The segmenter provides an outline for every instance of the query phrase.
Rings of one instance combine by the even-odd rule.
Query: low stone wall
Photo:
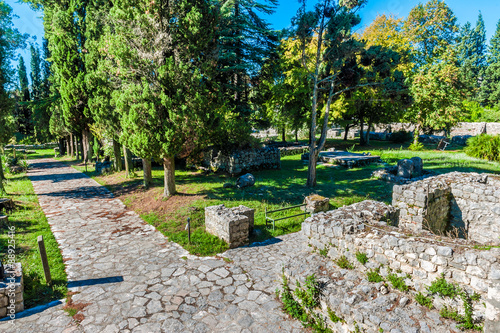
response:
[[[254,210],[241,205],[234,208],[227,208],[223,205],[211,206],[205,208],[205,226],[208,233],[215,235],[227,242],[230,248],[234,248],[240,246],[248,244],[250,234],[253,230],[254,224]]]
[[[457,239],[444,242],[442,238],[429,233],[418,237],[403,233],[396,227],[386,225],[394,222],[396,209],[381,202],[364,201],[332,211],[316,214],[306,220],[302,225],[302,232],[307,238],[312,249],[327,251],[327,256],[335,260],[344,255],[358,270],[375,269],[379,268],[382,276],[387,275],[390,269],[405,277],[405,283],[417,292],[424,292],[431,282],[444,275],[446,279],[457,284],[471,294],[476,291],[482,298],[474,304],[475,317],[485,319],[485,332],[495,332],[500,325],[500,248],[492,248],[488,250],[476,250],[464,245],[465,241]],[[444,300],[440,298],[434,298],[433,303],[438,310],[445,305],[451,305],[462,310],[459,300]],[[365,253],[370,260],[364,266],[357,262],[355,252]],[[375,332],[369,321],[367,325],[361,324],[368,331]],[[330,306],[335,310],[333,302]]]
[[[453,232],[470,240],[483,244],[500,245],[500,196],[499,177],[494,175],[471,173],[464,173],[454,172],[425,179],[408,185],[394,186],[393,191],[393,205],[400,210],[399,226],[403,228],[418,232],[424,229],[430,230],[439,235],[444,235],[446,231]]]
[[[47,144],[33,145],[9,145],[5,146],[5,149],[10,149],[15,148],[16,150],[23,149],[52,149],[58,147],[59,147],[58,143],[45,143]]]
[[[309,147],[305,145],[301,145],[303,146],[297,146],[281,147],[279,148],[281,157],[286,156],[297,155],[305,153],[309,151]]]
[[[0,318],[9,316],[11,319],[15,319],[16,314],[24,310],[24,302],[23,298],[24,284],[22,272],[22,267],[20,263],[16,263],[13,267],[6,265],[5,273],[6,277],[0,281]]]
[[[281,169],[280,154],[280,150],[276,148],[268,147],[238,151],[236,151],[228,154],[213,148],[204,152],[202,165],[209,168],[213,171],[225,171],[234,175],[249,171],[265,169]]]

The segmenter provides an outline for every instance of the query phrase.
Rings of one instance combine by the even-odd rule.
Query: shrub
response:
[[[405,131],[402,130],[397,132],[391,133],[390,137],[390,141],[394,142],[395,143],[403,143],[408,141],[412,138],[412,134],[406,131]]]
[[[469,138],[467,141],[467,145],[465,149],[465,153],[470,156],[478,158],[485,159],[491,161],[500,161],[500,135],[494,136],[485,134],[481,134],[481,135],[474,137]]]
[[[418,142],[416,143],[412,143],[408,148],[409,150],[414,151],[422,151],[424,149],[424,145],[422,143]]]

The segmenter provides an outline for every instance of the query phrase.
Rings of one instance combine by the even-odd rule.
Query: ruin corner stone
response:
[[[312,213],[325,212],[329,210],[329,198],[324,197],[316,194],[312,194],[305,198],[304,202],[306,205],[304,209],[306,211]]]

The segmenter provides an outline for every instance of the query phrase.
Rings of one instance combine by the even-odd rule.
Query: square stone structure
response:
[[[417,232],[426,229],[438,235],[444,235],[447,230],[454,229],[457,235],[482,244],[500,245],[500,176],[489,174],[467,173],[454,172],[429,178],[406,185],[394,186],[393,191],[393,200],[392,205],[400,210],[399,227]]]
[[[206,231],[222,239],[227,242],[230,248],[234,248],[240,246],[248,244],[250,235],[253,231],[254,223],[254,210],[242,205],[232,208],[227,208],[223,205],[210,206],[205,208],[205,223]]]
[[[329,210],[329,198],[328,198],[315,194],[307,196],[304,201],[305,207],[301,207],[302,210],[305,211],[312,213],[325,212]]]
[[[24,310],[24,302],[23,298],[24,284],[22,272],[22,268],[21,263],[15,263],[13,269],[5,265],[5,273],[6,277],[2,280],[0,280],[0,318],[8,316],[11,314],[16,314]],[[13,293],[14,297],[11,297]],[[14,304],[13,306],[10,304]]]

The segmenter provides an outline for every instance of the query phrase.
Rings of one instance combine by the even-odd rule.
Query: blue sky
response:
[[[488,40],[495,32],[497,23],[500,19],[500,0],[446,0],[446,2],[453,11],[460,25],[468,21],[475,25],[480,10],[485,22],[487,36]],[[393,14],[398,17],[405,17],[414,6],[421,2],[425,3],[427,1],[411,0],[368,0],[367,4],[360,12],[362,19],[361,24],[358,29],[360,33],[378,14]],[[12,7],[14,12],[20,18],[14,19],[14,23],[20,32],[29,34],[36,37],[36,43],[40,46],[43,35],[43,26],[42,13],[31,10],[27,4],[22,3],[12,0],[5,0]],[[267,18],[274,29],[280,30],[289,26],[291,19],[299,8],[299,4],[297,0],[280,0],[275,13]],[[25,50],[20,50],[20,54],[25,58],[25,61],[28,65],[30,60],[29,47]],[[308,1],[312,4],[316,1]],[[13,64],[17,67],[17,61]],[[35,41],[30,38],[30,42]]]

